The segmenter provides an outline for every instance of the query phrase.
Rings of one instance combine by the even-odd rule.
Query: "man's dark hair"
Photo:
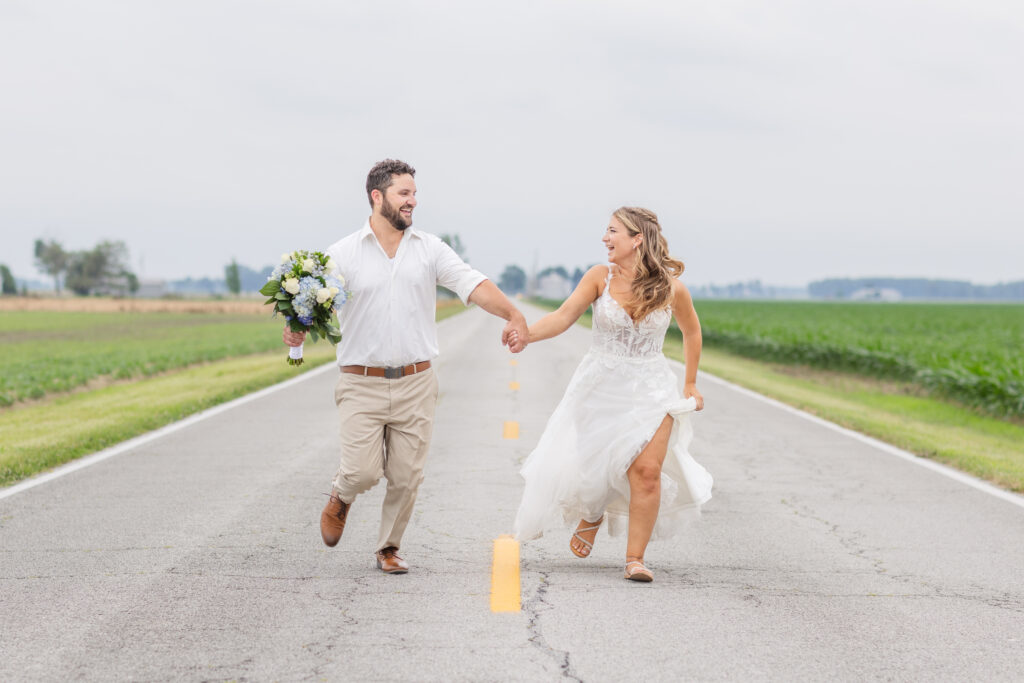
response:
[[[384,193],[393,183],[393,176],[408,174],[415,177],[415,169],[405,162],[392,159],[385,159],[375,164],[368,173],[366,184],[366,189],[371,208],[373,208],[372,191],[376,189]]]

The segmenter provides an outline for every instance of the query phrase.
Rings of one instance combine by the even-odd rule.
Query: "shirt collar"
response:
[[[359,239],[362,240],[369,236],[375,236],[370,224],[369,218],[367,218],[362,229],[359,233]],[[412,238],[422,239],[422,234],[412,226],[411,226],[404,231]]]

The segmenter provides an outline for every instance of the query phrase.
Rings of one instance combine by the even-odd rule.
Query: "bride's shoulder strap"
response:
[[[599,298],[607,289],[610,283],[612,276],[612,265],[607,266],[607,272],[603,284],[598,293]]]

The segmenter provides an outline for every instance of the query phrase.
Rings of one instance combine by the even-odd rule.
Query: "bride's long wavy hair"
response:
[[[684,267],[683,262],[673,258],[669,253],[668,246],[655,212],[639,207],[621,207],[612,214],[624,225],[631,236],[642,235],[642,240],[636,251],[635,276],[631,284],[632,294],[630,305],[632,309],[632,315],[635,320],[641,320],[652,311],[670,306],[672,299],[672,280],[682,274]]]

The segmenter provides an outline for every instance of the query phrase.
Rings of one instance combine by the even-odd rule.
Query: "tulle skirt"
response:
[[[674,420],[661,476],[661,503],[652,538],[670,537],[690,518],[699,516],[700,507],[711,498],[712,476],[687,452],[693,434],[690,419],[696,401],[681,398],[677,378],[662,355],[640,358],[622,357],[591,350],[582,360],[536,446],[520,470],[526,484],[514,525],[517,539],[528,540],[541,536],[546,529],[564,525],[574,528],[581,519],[593,521],[606,514],[605,527],[612,536],[624,533],[628,528],[629,483],[626,472],[669,414]]]

